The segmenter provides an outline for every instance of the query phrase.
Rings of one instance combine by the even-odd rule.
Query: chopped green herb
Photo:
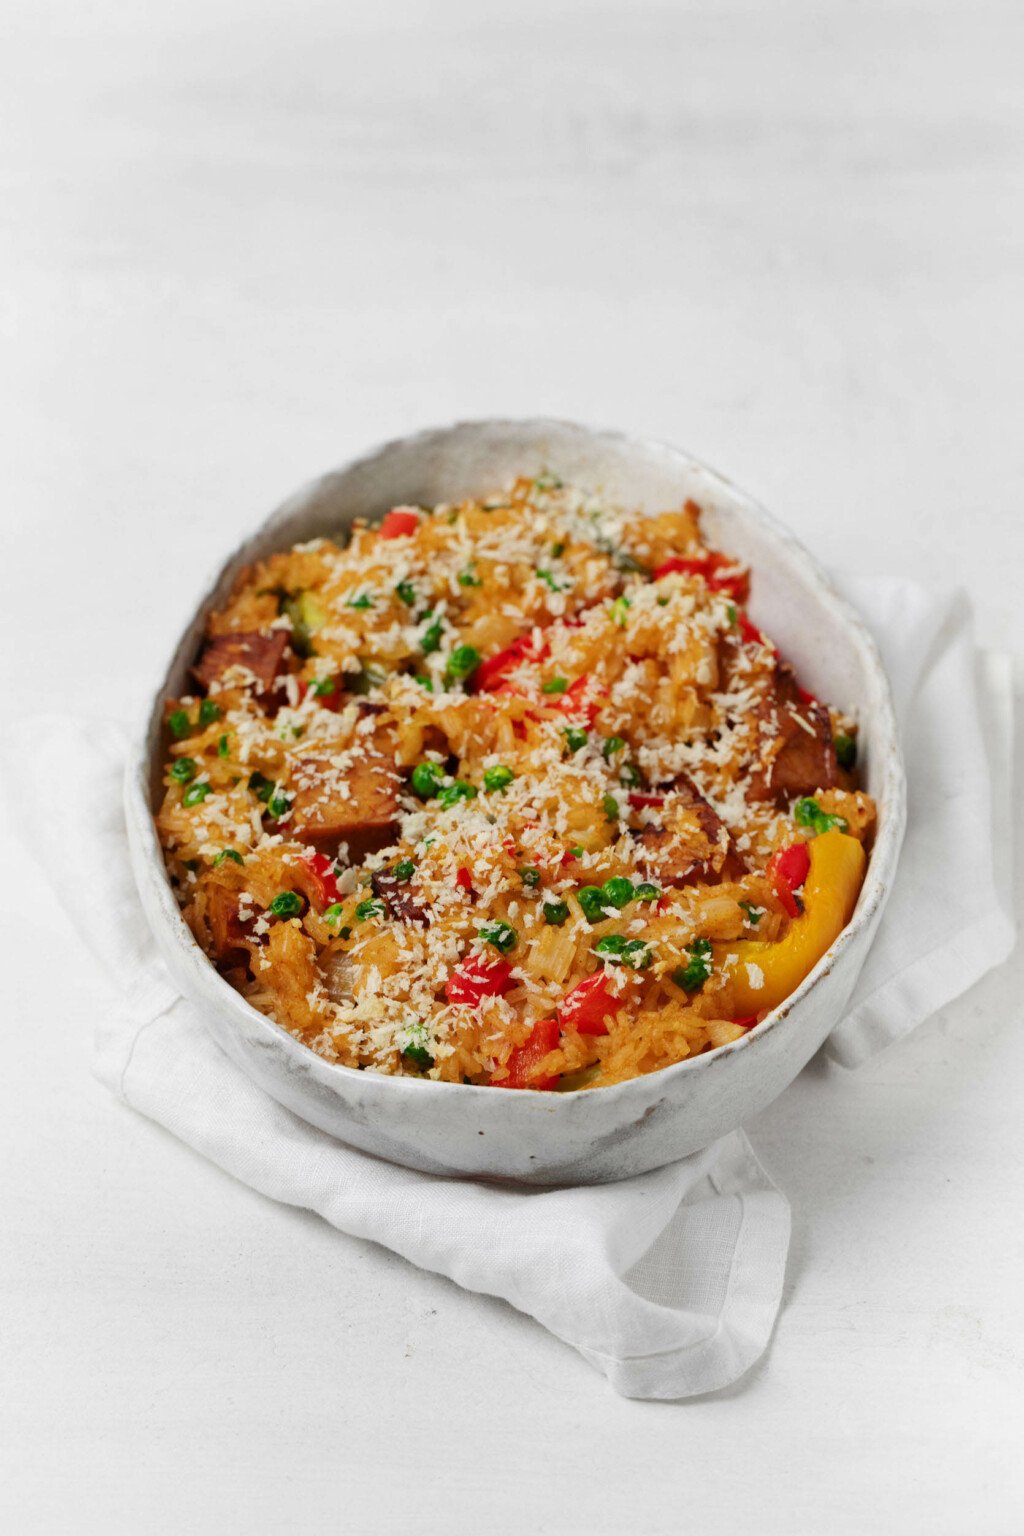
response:
[[[177,740],[185,739],[191,732],[191,723],[187,712],[183,710],[176,710],[168,717],[168,725],[173,737]]]
[[[549,569],[538,569],[536,572],[537,577],[554,593],[559,593],[567,590],[567,585],[560,582]]]
[[[560,676],[556,676],[545,682],[542,686],[542,692],[547,695],[552,695],[561,694],[565,692],[568,686],[568,680],[564,677]]]
[[[517,930],[501,920],[483,925],[478,931],[479,936],[503,953],[507,953],[516,945],[518,938]]]
[[[834,745],[837,761],[843,769],[850,770],[855,766],[857,757],[857,743],[855,738],[843,733],[835,735]]]
[[[199,710],[199,724],[203,727],[210,725],[220,719],[222,715],[221,707],[213,699],[205,698],[201,702]]]
[[[345,606],[355,610],[365,610],[373,608],[374,604],[372,595],[366,592],[362,592],[354,597],[346,599]]]
[[[614,877],[605,882],[601,889],[602,895],[605,903],[619,909],[623,908],[634,899],[634,887],[631,881],[624,877]]]
[[[468,569],[460,573],[457,578],[459,585],[469,588],[481,587],[482,583],[481,579],[474,574],[472,570]]]
[[[182,799],[182,805],[189,808],[204,801],[207,796],[211,793],[212,787],[208,782],[192,783],[186,790]]]
[[[688,950],[688,964],[675,970],[672,980],[686,992],[693,993],[701,989],[712,973],[712,965],[711,961],[712,947],[708,940],[700,938],[693,941]]]
[[[414,681],[424,688],[428,693],[434,693],[434,686],[433,681],[429,676],[422,674],[414,675]]]
[[[544,919],[549,925],[562,926],[569,917],[569,908],[567,904],[559,900],[544,903],[542,909]]]
[[[631,606],[630,600],[624,596],[620,596],[612,602],[610,612],[613,623],[619,627],[625,627],[627,620],[628,611]]]
[[[764,910],[751,903],[745,901],[741,901],[737,904],[745,913],[748,921],[751,925],[756,927],[764,914]]]
[[[229,738],[226,733],[219,736],[217,747],[217,754],[221,759],[229,757]]]
[[[439,765],[432,761],[427,760],[417,764],[413,769],[411,780],[413,790],[423,800],[429,799],[438,793],[440,782],[443,777],[443,771]]]
[[[212,863],[212,867],[216,868],[226,861],[230,860],[240,865],[244,863],[243,856],[234,849],[229,848],[223,850],[216,855]]]
[[[515,775],[512,769],[504,765],[497,765],[484,770],[483,781],[485,789],[492,792],[503,790],[514,781]]]
[[[355,910],[355,916],[357,920],[362,921],[370,918],[383,916],[384,910],[384,902],[373,898],[360,901]]]
[[[464,781],[456,780],[454,783],[440,790],[437,797],[439,806],[447,810],[462,800],[470,800],[476,798],[478,793],[476,787]]]
[[[417,596],[412,583],[407,580],[402,580],[396,584],[394,591],[401,601],[407,606],[413,606],[417,600]]]
[[[191,757],[183,756],[176,759],[169,770],[170,778],[180,784],[188,784],[194,779],[198,770],[197,763]]]
[[[575,753],[585,746],[589,738],[589,733],[584,729],[577,727],[568,727],[564,733],[570,752]]]
[[[446,670],[446,676],[452,679],[466,681],[473,675],[480,663],[480,652],[472,645],[464,644],[454,648],[448,659]]]
[[[304,907],[303,897],[292,891],[284,891],[274,897],[270,904],[269,910],[275,917],[289,919],[300,915]]]
[[[406,881],[412,878],[415,873],[416,867],[414,861],[408,859],[404,859],[393,865],[390,872],[393,877],[400,881]]]

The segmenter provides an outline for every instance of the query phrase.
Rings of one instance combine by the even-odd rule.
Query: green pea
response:
[[[443,771],[437,763],[428,760],[417,764],[413,769],[411,780],[413,790],[420,798],[425,800],[431,798],[438,793],[443,775]]]
[[[501,920],[483,925],[478,931],[479,936],[503,953],[507,953],[516,945],[518,938],[517,930]]]
[[[602,887],[587,885],[580,888],[577,894],[577,899],[585,917],[592,923],[602,920],[606,903]]]
[[[201,701],[199,712],[199,724],[203,727],[210,725],[220,719],[222,714],[221,707],[213,699],[206,698]]]
[[[187,712],[183,710],[176,710],[168,717],[168,725],[172,735],[177,740],[185,739],[191,732],[191,723]]]
[[[191,784],[184,794],[182,800],[182,805],[189,808],[204,801],[211,792],[212,786],[207,782]]]
[[[700,938],[693,941],[688,950],[688,965],[675,969],[672,980],[687,993],[699,992],[712,974],[712,947],[709,940]]]
[[[649,967],[653,959],[650,946],[641,939],[628,939],[620,935],[608,935],[597,942],[594,947],[595,952],[617,964],[622,964],[632,969],[645,969]]]
[[[584,729],[577,727],[568,727],[564,733],[570,752],[575,753],[585,746],[589,738],[589,733]]]
[[[370,898],[362,901],[356,906],[355,915],[357,920],[362,921],[375,917],[383,916],[384,910],[384,905],[382,901]]]
[[[624,748],[626,744],[624,740],[621,736],[614,735],[606,739],[602,747],[602,755],[607,762],[613,755]]]
[[[293,891],[284,891],[274,897],[270,904],[269,910],[276,917],[289,919],[301,914],[304,905],[303,898]]]
[[[248,781],[248,787],[261,802],[267,803],[273,793],[275,787],[273,782],[268,779],[260,772],[254,770]]]
[[[276,820],[280,820],[292,810],[292,801],[287,795],[275,793],[268,799],[267,808],[271,817]]]
[[[443,630],[443,623],[441,619],[433,618],[426,629],[422,633],[420,639],[420,648],[426,655],[435,652],[440,648]]]
[[[613,877],[601,887],[602,896],[605,904],[621,909],[634,899],[634,888],[632,882],[624,877]]]
[[[416,866],[413,860],[408,859],[404,859],[392,866],[391,873],[394,878],[400,881],[408,881],[415,874]]]
[[[855,766],[857,755],[857,742],[852,736],[841,733],[835,736],[834,745],[837,761],[843,769],[850,770]]]
[[[542,911],[546,924],[561,927],[567,920],[570,914],[568,905],[561,900],[543,903]]]
[[[473,675],[480,663],[480,653],[476,648],[470,645],[459,645],[451,653],[448,659],[446,670],[446,675],[452,679],[466,681]]]
[[[434,1059],[425,1047],[417,1045],[411,1045],[404,1047],[401,1053],[403,1057],[411,1062],[424,1072],[429,1071],[434,1065]]]
[[[540,885],[541,881],[541,872],[535,867],[525,867],[519,871],[522,882],[528,888],[533,889]]]
[[[333,923],[338,921],[343,911],[343,904],[339,902],[331,905],[322,913],[322,920],[327,923]]]
[[[417,599],[415,590],[411,582],[407,580],[402,580],[396,584],[394,590],[401,601],[407,606],[413,606]]]
[[[458,584],[466,588],[481,587],[482,581],[469,568],[458,575]]]
[[[497,765],[484,770],[483,781],[485,789],[492,792],[502,790],[512,783],[515,777],[514,771],[504,765]]]
[[[635,895],[637,899],[646,902],[655,901],[659,899],[661,894],[660,888],[654,884],[649,882],[642,882],[636,886]]]
[[[452,784],[445,787],[437,794],[438,804],[444,809],[448,809],[455,805],[462,800],[470,800],[477,797],[478,791],[474,786],[464,781],[457,780]]]
[[[610,794],[606,794],[602,799],[602,808],[606,817],[610,821],[619,819],[620,808],[618,800]]]

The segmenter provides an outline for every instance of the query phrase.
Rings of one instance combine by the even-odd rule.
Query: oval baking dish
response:
[[[841,1017],[891,884],[903,831],[904,787],[891,700],[876,649],[862,624],[788,532],[722,479],[676,449],[561,422],[465,423],[390,443],[309,486],[272,515],[222,569],[177,647],[127,771],[126,809],[133,864],[142,900],[164,956],[182,990],[195,1001],[222,1048],[260,1085],[297,1114],[343,1140],[411,1167],[451,1174],[478,1174],[544,1183],[612,1180],[651,1168],[706,1145],[764,1107],[799,1071]],[[508,1093],[481,1086],[354,1070],[317,1055],[249,1003],[220,977],[187,929],[168,879],[152,818],[160,800],[166,699],[186,692],[185,679],[197,655],[208,614],[222,604],[240,568],[279,550],[346,529],[357,516],[374,520],[396,505],[453,502],[487,493],[517,477],[552,472],[611,501],[652,513],[692,500],[701,506],[708,541],[750,565],[754,577],[750,614],[776,641],[812,689],[857,717],[864,787],[878,805],[877,835],[853,917],[833,945],[786,1001],[738,1040],[657,1071],[585,1093]]]

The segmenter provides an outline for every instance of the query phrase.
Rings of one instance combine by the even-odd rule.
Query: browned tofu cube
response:
[[[286,826],[291,834],[327,853],[334,853],[339,843],[347,843],[349,861],[355,862],[395,841],[398,830],[398,791],[400,780],[392,759],[369,747],[342,770],[324,759],[304,756],[296,763],[289,788],[294,810]]]
[[[257,632],[238,632],[213,637],[206,642],[199,660],[192,669],[193,675],[202,686],[208,689],[213,682],[220,680],[230,667],[240,666],[252,675],[260,692],[270,691],[280,671],[284,653],[289,639],[288,631],[281,629],[265,634]]]

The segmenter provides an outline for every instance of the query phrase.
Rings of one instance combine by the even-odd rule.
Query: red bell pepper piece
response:
[[[539,1063],[552,1051],[557,1048],[559,1041],[559,1026],[555,1020],[542,1020],[537,1023],[527,1041],[512,1051],[507,1061],[508,1076],[494,1085],[501,1087],[519,1089],[550,1090],[558,1082],[558,1074],[530,1078],[531,1074]]]
[[[331,686],[329,692],[315,691],[314,696],[317,703],[323,707],[333,712],[338,712],[341,708],[345,696],[339,679],[335,677],[328,680]],[[304,701],[308,694],[311,686],[308,680],[299,678],[298,685],[300,703]]]
[[[753,1028],[757,1022],[757,1014],[737,1018],[731,1021],[734,1024],[745,1029]]]
[[[810,858],[806,843],[798,842],[776,851],[767,864],[767,875],[778,898],[789,916],[796,919],[802,911],[802,904],[795,893],[803,886],[810,868]]]
[[[594,685],[588,673],[573,681],[552,707],[564,714],[584,720],[589,728],[592,724],[600,707],[604,691]]]
[[[465,867],[460,867],[457,872],[456,879],[456,884],[468,892],[472,894],[473,892],[472,878],[469,869]]]
[[[512,985],[511,977],[512,965],[504,960],[489,961],[480,956],[469,956],[448,977],[445,988],[446,996],[450,1003],[477,1005],[483,997],[504,995]]]
[[[380,526],[379,533],[381,538],[389,539],[412,534],[417,530],[419,523],[419,514],[415,509],[400,507],[391,510],[387,513]]]
[[[765,638],[759,628],[750,621],[745,614],[740,613],[738,620],[742,640],[746,643],[766,644]]]
[[[318,852],[303,856],[303,862],[310,871],[316,895],[315,905],[321,911],[341,899],[332,862],[329,857]]]
[[[636,809],[648,807],[660,807],[664,805],[665,795],[637,792],[631,792],[628,797],[630,806]]]
[[[575,1028],[580,1034],[603,1035],[608,1033],[607,1018],[613,1014],[619,1005],[617,997],[609,989],[607,979],[603,971],[598,971],[575,986],[562,999],[557,1008],[558,1021],[562,1026]]]
[[[508,647],[482,662],[477,669],[474,679],[475,688],[481,691],[495,691],[506,683],[507,675],[525,662],[540,662],[550,653],[547,642],[543,640],[535,647],[532,634],[516,638]]]

